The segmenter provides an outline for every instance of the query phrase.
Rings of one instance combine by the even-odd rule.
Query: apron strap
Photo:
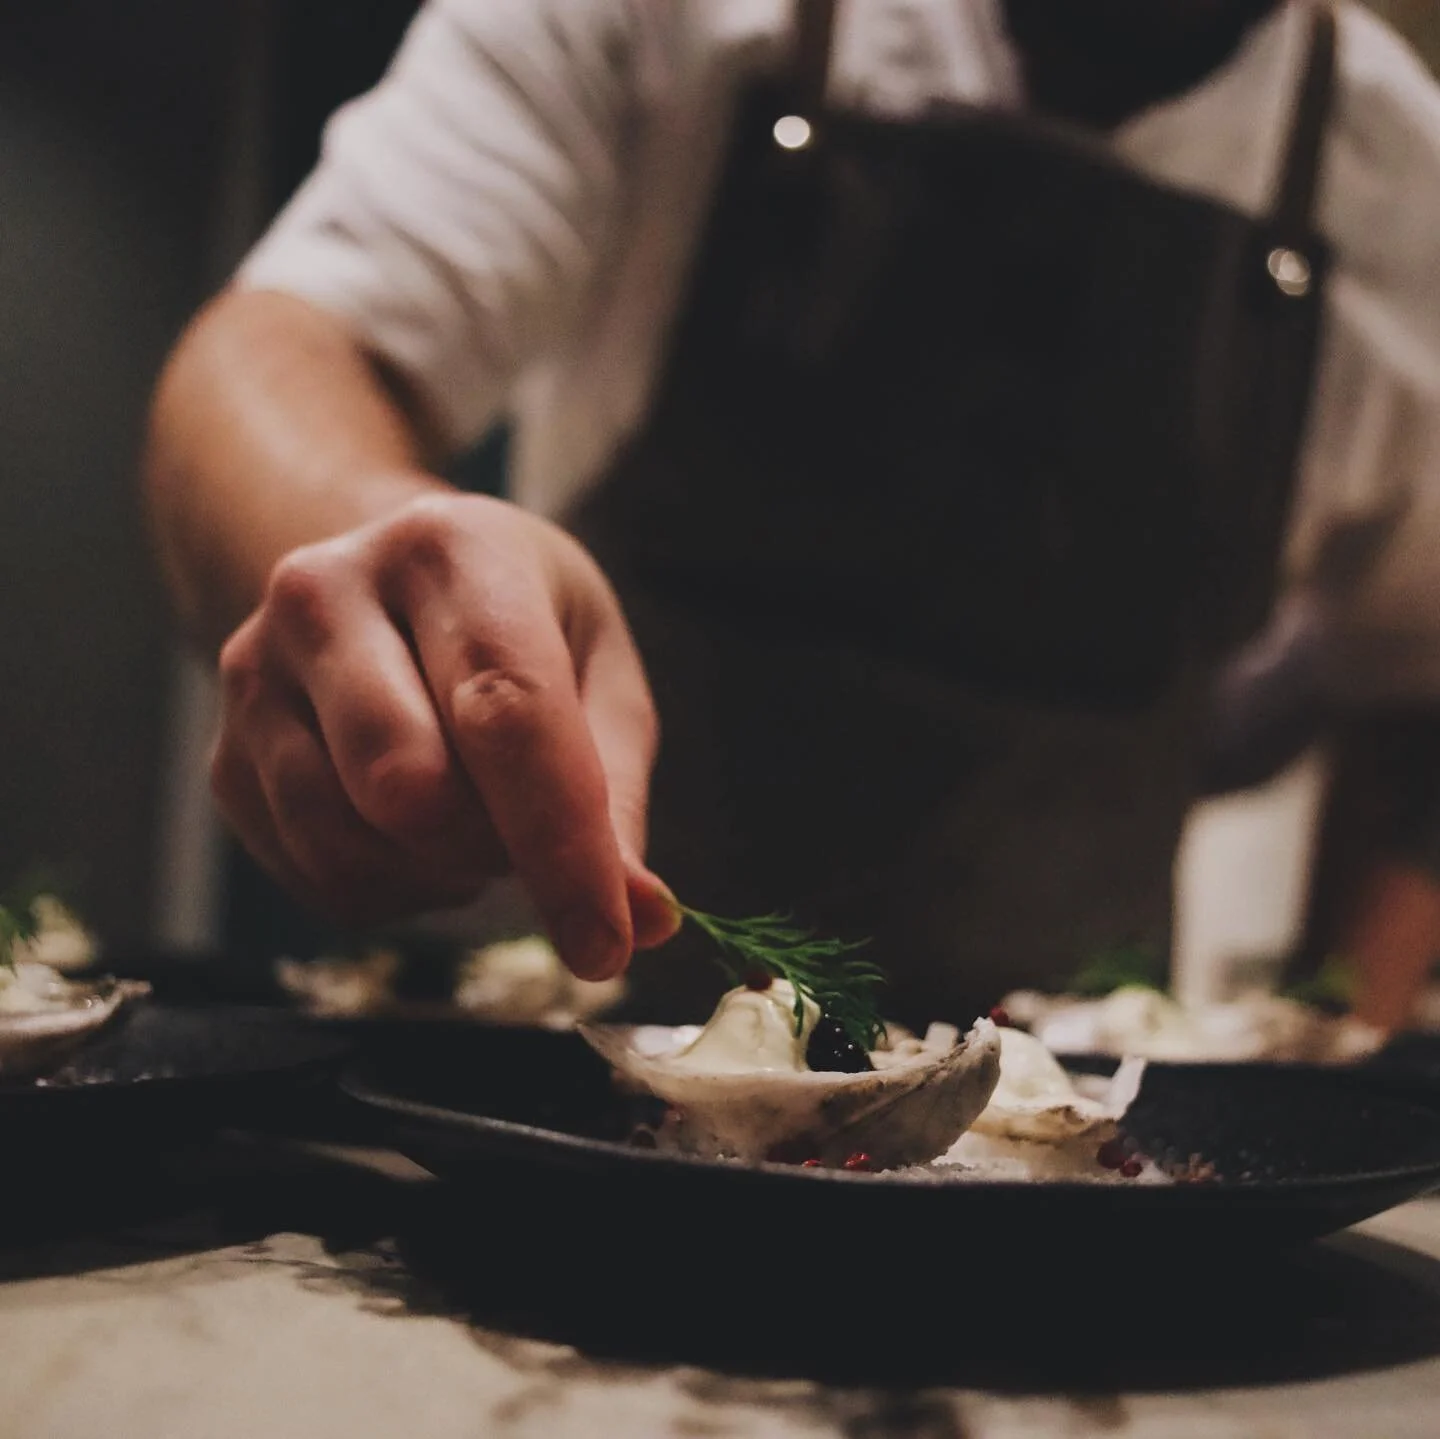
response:
[[[814,119],[823,108],[829,77],[836,5],[835,0],[797,0],[793,78],[796,100],[802,114]]]
[[[1297,100],[1272,220],[1279,246],[1292,248],[1304,245],[1312,231],[1313,211],[1334,87],[1338,42],[1337,18],[1328,0],[1321,0],[1312,9],[1308,58]],[[816,116],[823,108],[829,79],[837,0],[796,0],[795,44],[792,73],[796,99],[801,111]],[[1287,280],[1277,275],[1276,282],[1288,294]],[[1308,271],[1299,248],[1293,250]]]
[[[1335,12],[1327,2],[1313,6],[1308,59],[1298,95],[1272,220],[1276,237],[1281,246],[1305,246],[1313,232],[1313,211],[1336,72],[1338,30]]]

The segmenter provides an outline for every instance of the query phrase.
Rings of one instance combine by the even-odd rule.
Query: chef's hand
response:
[[[645,675],[617,600],[591,557],[559,529],[510,505],[486,498],[435,491],[372,525],[293,551],[274,567],[261,604],[227,641],[220,657],[224,716],[211,774],[220,806],[251,852],[280,882],[346,923],[371,923],[471,901],[490,878],[514,871],[532,896],[566,964],[579,976],[596,980],[622,971],[634,947],[656,945],[674,932],[678,916],[663,884],[640,863],[657,726]]]

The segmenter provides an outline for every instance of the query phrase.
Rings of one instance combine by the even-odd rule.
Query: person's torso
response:
[[[962,1008],[988,985],[1062,975],[1086,944],[1136,933],[1164,945],[1168,861],[1192,776],[1192,724],[1210,656],[1192,619],[1224,608],[1218,593],[1194,606],[1203,504],[1234,491],[1222,535],[1227,583],[1248,570],[1274,576],[1277,526],[1260,555],[1241,552],[1265,493],[1288,494],[1313,352],[1317,289],[1291,299],[1259,285],[1282,231],[1309,249],[1309,204],[1268,206],[1263,221],[1148,178],[1108,154],[1093,130],[962,103],[878,116],[817,100],[818,88],[785,71],[742,95],[719,184],[646,417],[571,519],[618,589],[653,681],[665,739],[652,797],[653,858],[672,883],[728,910],[787,904],[839,932],[871,933],[908,993]],[[1292,86],[1285,185],[1309,196],[1326,104],[1299,104]],[[1269,356],[1237,425],[1205,376],[1251,374],[1256,354]],[[1304,94],[1330,95],[1331,33],[1317,17]],[[1250,468],[1272,414],[1291,419],[1275,464]],[[817,27],[797,47],[798,62],[834,54]],[[1220,645],[1225,653],[1264,620],[1264,604]]]
[[[678,6],[649,20],[655,32],[642,39],[642,89],[624,211],[616,220],[617,242],[594,284],[585,321],[566,349],[526,375],[516,398],[517,438],[512,465],[512,493],[525,506],[561,516],[601,471],[617,446],[644,414],[708,205],[736,94],[746,81],[782,62],[790,38],[790,0],[730,0],[726,3]],[[1118,155],[1144,175],[1258,215],[1269,203],[1280,164],[1288,115],[1305,41],[1301,8],[1284,7],[1246,36],[1236,54],[1198,87],[1124,121],[1105,139]],[[1027,105],[1019,58],[1006,33],[999,0],[848,0],[838,8],[830,94],[839,107],[895,117],[916,114],[936,101],[1019,110]]]

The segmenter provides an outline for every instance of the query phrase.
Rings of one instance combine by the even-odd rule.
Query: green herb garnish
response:
[[[1112,946],[1094,953],[1076,974],[1069,988],[1074,994],[1088,998],[1102,998],[1123,987],[1140,986],[1164,992],[1167,987],[1167,964],[1165,955],[1158,947],[1139,943]]]
[[[1332,955],[1325,958],[1314,975],[1292,982],[1280,991],[1281,996],[1315,1008],[1344,1010],[1350,1008],[1356,997],[1357,980],[1353,965],[1344,956]]]
[[[885,1028],[876,1006],[874,991],[886,983],[885,973],[869,961],[840,958],[867,943],[820,938],[793,924],[788,916],[774,914],[742,919],[725,919],[680,905],[680,912],[714,940],[721,952],[715,957],[736,984],[746,984],[757,974],[790,982],[795,992],[795,1035],[802,1034],[805,998],[810,1000],[851,1039],[869,1052]]]
[[[1079,969],[1067,991],[1086,998],[1104,998],[1122,987],[1143,987],[1169,994],[1167,966],[1164,954],[1157,946],[1136,943],[1111,946],[1097,952]],[[1313,975],[1291,982],[1278,990],[1279,996],[1318,1009],[1341,1010],[1349,1008],[1355,998],[1356,978],[1353,964],[1343,956],[1333,955],[1326,958]]]
[[[0,966],[13,969],[15,960],[15,948],[17,944],[33,938],[36,932],[36,923],[30,908],[16,909],[0,907]]]

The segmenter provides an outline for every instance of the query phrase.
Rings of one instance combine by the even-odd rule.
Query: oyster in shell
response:
[[[1029,1034],[1009,1027],[1000,1029],[1000,1079],[984,1111],[975,1120],[969,1131],[958,1138],[938,1163],[976,1167],[997,1178],[1098,1178],[1113,1174],[1119,1163],[1102,1164],[1100,1150],[1117,1139],[1119,1124],[1139,1090],[1146,1062],[1127,1058],[1097,1098],[1079,1092],[1068,1073],[1042,1043]]]
[[[582,1025],[579,1031],[631,1087],[663,1099],[670,1108],[657,1136],[660,1147],[699,1156],[841,1165],[852,1156],[863,1152],[870,1168],[882,1169],[923,1163],[943,1153],[984,1109],[1000,1076],[1000,1042],[994,1024],[981,1019],[963,1039],[951,1025],[932,1025],[924,1039],[906,1038],[891,1046],[884,1043],[869,1056],[874,1069],[853,1073],[810,1070],[805,1060],[807,1041],[819,1015],[808,1002],[800,1032],[795,1033],[793,989],[778,980],[765,990],[735,989],[724,996],[708,1025],[679,1027]]]
[[[111,1021],[128,1001],[149,992],[148,984],[106,978],[88,984],[66,980],[45,963],[23,960],[0,968],[0,1080],[32,1076],[54,1067]]]

